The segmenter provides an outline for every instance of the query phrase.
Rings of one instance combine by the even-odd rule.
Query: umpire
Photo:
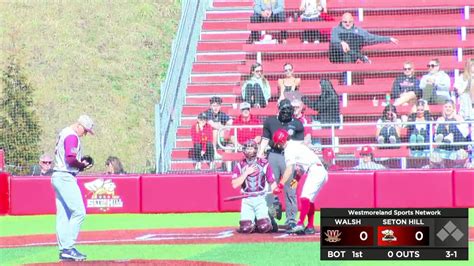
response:
[[[279,181],[286,168],[286,165],[282,149],[276,147],[273,142],[272,137],[277,130],[282,128],[288,131],[291,139],[304,141],[304,125],[297,119],[293,118],[294,109],[291,103],[288,99],[283,99],[278,106],[279,112],[277,116],[269,116],[264,122],[262,139],[260,148],[257,154],[258,158],[263,158],[268,146],[270,147],[268,156],[268,160],[277,182]],[[297,204],[296,189],[291,188],[290,184],[293,177],[292,175],[285,185],[284,190],[286,209],[286,220],[285,224],[289,230],[290,229],[296,226]],[[274,209],[270,213],[275,213],[274,206],[281,206],[277,196],[270,196],[267,200],[270,209]]]

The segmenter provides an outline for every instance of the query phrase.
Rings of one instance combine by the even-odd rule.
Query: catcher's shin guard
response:
[[[259,233],[265,233],[270,232],[273,228],[270,218],[265,218],[257,220],[257,229]]]
[[[255,226],[252,221],[248,220],[242,220],[238,223],[240,223],[240,226],[238,230],[236,230],[240,233],[247,234],[253,233],[255,229]]]

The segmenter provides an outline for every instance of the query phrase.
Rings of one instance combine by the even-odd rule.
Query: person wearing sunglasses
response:
[[[422,91],[423,99],[428,101],[429,104],[443,104],[450,99],[450,92],[449,92],[451,81],[449,75],[440,69],[440,63],[439,59],[435,58],[431,59],[427,65],[429,72],[422,77],[420,83],[420,88]]]
[[[398,39],[391,37],[378,35],[370,33],[366,30],[354,25],[354,18],[351,13],[344,13],[340,22],[337,26],[333,28],[331,32],[329,52],[329,60],[333,63],[356,63],[360,62],[365,63],[371,63],[367,56],[362,54],[362,50],[363,46],[381,43],[387,43],[391,42],[398,45]]]
[[[53,159],[52,158],[49,154],[45,153],[41,155],[39,159],[39,163],[33,166],[32,167],[30,171],[30,175],[35,176],[51,176],[53,172],[53,166],[52,168],[53,163]]]
[[[242,85],[242,97],[244,101],[250,103],[252,108],[262,108],[266,107],[271,96],[271,89],[270,85],[268,81],[263,74],[263,66],[259,63],[255,63],[251,66],[250,73],[251,77]]]
[[[300,78],[296,78],[294,75],[293,65],[289,63],[285,63],[284,68],[285,77],[283,78],[278,79],[278,87],[280,95],[279,100],[280,101],[286,98],[284,94],[291,92],[298,91],[300,86],[301,80]]]
[[[391,98],[395,99],[394,106],[397,106],[409,103],[414,103],[418,99],[422,99],[422,92],[419,87],[420,81],[415,75],[414,65],[413,62],[406,61],[403,66],[403,74],[399,75],[394,81],[392,88],[391,94]]]

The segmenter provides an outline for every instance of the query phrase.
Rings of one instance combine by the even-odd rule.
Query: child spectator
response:
[[[456,77],[454,86],[456,89],[459,96],[458,97],[459,107],[460,105],[459,114],[466,120],[474,120],[474,58],[466,60],[463,73]]]
[[[303,96],[302,100],[305,105],[319,112],[317,116],[316,115],[316,120],[323,124],[340,123],[340,119],[339,98],[332,84],[329,80],[325,79],[321,79],[320,82],[321,90],[321,94],[314,101],[314,98],[307,96]]]
[[[392,37],[381,36],[370,33],[367,31],[354,25],[354,19],[351,13],[343,13],[341,21],[337,26],[333,28],[331,32],[329,52],[329,60],[333,63],[357,63],[355,62],[371,63],[367,56],[366,56],[361,53],[363,46],[376,44],[379,43],[386,43],[390,42],[398,44],[398,40]]]
[[[419,87],[420,83],[419,79],[414,75],[415,72],[413,63],[408,61],[404,63],[403,74],[399,76],[395,79],[392,87],[391,96],[392,99],[395,99],[394,106],[397,106],[416,101],[416,99],[422,99],[422,92]]]
[[[263,66],[259,63],[254,63],[251,67],[250,72],[251,76],[250,79],[245,82],[242,87],[242,97],[244,101],[250,103],[252,108],[265,108],[271,96],[271,89],[268,80],[264,77],[263,72]]]
[[[435,58],[430,60],[427,66],[429,69],[429,73],[425,74],[421,79],[420,84],[420,88],[423,92],[422,91],[423,99],[426,100],[430,104],[441,104],[450,99],[450,95],[449,90],[451,81],[449,76],[444,71],[440,70],[440,64],[439,59]]]
[[[193,148],[191,151],[191,156],[195,163],[195,170],[201,170],[201,161],[209,161],[210,168],[213,169],[214,152],[215,152],[212,141],[213,135],[213,131],[211,126],[208,122],[208,118],[206,113],[202,113],[198,115],[196,124],[191,127],[190,133],[193,143]]]
[[[376,132],[377,138],[377,142],[380,144],[389,143],[394,144],[400,142],[401,122],[401,118],[398,118],[396,107],[390,104],[385,107],[383,111],[382,116],[377,122],[377,128]],[[385,123],[392,123],[390,124],[383,124]]]
[[[254,13],[250,19],[251,23],[276,22],[285,22],[286,18],[285,19],[284,6],[284,0],[254,0],[254,4],[253,9]],[[254,42],[259,40],[259,31],[251,31],[250,42]],[[282,43],[286,43],[287,35],[287,31],[282,31],[281,34]]]
[[[213,145],[214,153],[214,159],[221,159],[222,157],[217,151],[217,142],[218,138],[224,141],[224,131],[221,131],[221,133],[219,136],[219,129],[222,129],[223,127],[232,125],[233,121],[230,116],[225,113],[221,111],[222,98],[217,96],[213,96],[210,100],[210,108],[206,112],[207,123],[212,127],[212,138],[211,140]]]
[[[369,146],[363,146],[359,154],[361,158],[358,165],[354,167],[354,169],[359,170],[377,170],[386,169],[386,167],[373,161],[374,160],[373,149]]]
[[[301,16],[301,21],[306,22],[322,21],[321,13],[327,12],[327,7],[326,0],[302,0],[300,6],[300,11],[303,12]],[[305,30],[302,35],[302,42],[306,44],[309,42],[318,43],[320,42],[321,34],[318,30]]]
[[[300,82],[301,84],[301,79],[299,78],[294,77],[293,72],[293,65],[289,63],[284,64],[284,69],[285,77],[283,78],[278,79],[278,87],[280,95],[279,97],[279,101],[280,101],[286,98],[285,94],[290,92],[294,92],[299,90]]]

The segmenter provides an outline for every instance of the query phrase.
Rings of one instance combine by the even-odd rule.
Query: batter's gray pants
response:
[[[294,173],[293,173],[286,183],[284,188],[284,192],[286,209],[285,214],[286,212],[286,220],[285,224],[294,223],[296,224],[296,216],[298,211],[297,206],[297,202],[296,189],[291,188],[290,184],[293,179]],[[271,167],[276,180],[279,183],[281,176],[284,172],[286,168],[285,160],[282,154],[270,152],[268,156],[268,160]],[[270,194],[267,198],[267,203],[269,208],[273,208],[274,195]]]
[[[56,232],[58,244],[60,250],[73,248],[77,239],[80,229],[85,217],[86,213],[80,190],[75,177],[69,173],[63,172],[54,172],[52,176],[52,184],[55,190],[56,204]]]

